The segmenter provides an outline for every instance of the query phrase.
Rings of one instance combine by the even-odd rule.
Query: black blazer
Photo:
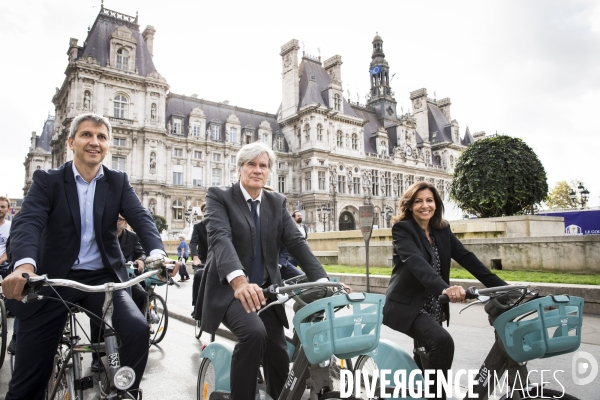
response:
[[[207,227],[209,250],[201,290],[204,290],[202,306],[202,327],[206,332],[214,333],[221,322],[230,303],[238,300],[234,298],[234,293],[226,278],[229,273],[238,270],[246,271],[250,269],[254,255],[254,245],[255,229],[252,215],[238,183],[228,187],[209,187],[206,199],[206,213],[204,221]],[[285,196],[278,193],[263,190],[260,207],[261,239],[263,257],[271,283],[281,285],[282,281],[278,265],[278,254],[282,243],[299,262],[311,282],[328,276],[325,271],[313,254],[297,228],[296,224],[287,209]],[[283,325],[287,327],[287,318],[282,306],[274,306]]]
[[[13,262],[26,258],[33,258],[37,263],[37,275],[46,274],[51,278],[65,278],[79,255],[80,247],[81,225],[78,195],[71,161],[56,169],[35,171],[33,175],[33,183],[22,204],[21,212],[11,227],[11,249]],[[122,215],[139,235],[140,242],[147,253],[154,249],[164,250],[162,242],[150,213],[142,205],[130,184],[125,173],[112,170],[104,166],[104,176],[96,182],[93,210],[94,214],[94,232],[104,266],[114,275],[116,281],[124,282],[128,280],[123,256],[116,232],[118,214]],[[27,318],[41,306],[45,300],[27,304],[12,300],[11,311],[20,318]],[[43,288],[42,293],[48,295],[52,292],[48,288]]]
[[[145,262],[146,255],[139,241],[137,234],[131,231],[124,229],[121,236],[119,240],[120,247],[126,262],[129,261],[135,261],[139,259]]]
[[[383,323],[393,329],[406,333],[426,301],[428,293],[438,297],[449,285],[449,277],[451,258],[471,273],[486,286],[490,287],[506,285],[504,281],[491,272],[474,254],[465,248],[452,232],[449,225],[441,229],[432,229],[431,233],[434,237],[440,258],[441,268],[441,276],[437,275],[432,266],[433,250],[423,230],[411,216],[394,224],[392,228],[393,246],[393,270],[386,296],[386,303],[383,310]],[[449,321],[449,307],[446,303],[443,308]]]
[[[203,220],[198,223],[194,225],[192,236],[190,242],[190,251],[192,257],[198,256],[202,264],[205,264],[206,262],[208,247],[208,240],[206,227]]]

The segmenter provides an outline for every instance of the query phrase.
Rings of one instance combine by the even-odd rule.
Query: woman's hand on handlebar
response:
[[[28,273],[31,277],[36,276],[35,269],[32,264],[23,264],[18,267],[2,281],[2,291],[4,296],[9,299],[22,300],[25,284],[27,283],[27,279],[22,276],[23,273]]]
[[[234,297],[239,299],[247,313],[259,311],[261,307],[266,305],[266,301],[264,297],[262,289],[258,285],[249,283],[244,276],[238,276],[231,281],[230,284],[234,291]]]
[[[444,289],[441,294],[447,295],[450,301],[450,302],[455,303],[460,302],[464,302],[466,297],[466,293],[463,287],[458,285],[457,285]]]

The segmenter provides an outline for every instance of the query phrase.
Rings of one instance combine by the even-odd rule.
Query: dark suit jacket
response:
[[[137,234],[131,231],[124,229],[121,236],[119,239],[120,247],[126,262],[129,261],[135,261],[139,259],[145,262],[146,255],[139,241]]]
[[[254,257],[254,247],[255,229],[252,215],[238,183],[230,187],[210,187],[206,199],[206,214],[204,220],[207,228],[209,247],[207,262],[202,284],[204,288],[202,312],[202,327],[206,332],[214,333],[222,321],[226,311],[232,301],[240,301],[234,298],[234,293],[226,278],[229,273],[238,270],[249,271]],[[271,283],[281,285],[282,281],[278,265],[278,254],[282,243],[299,262],[311,282],[327,276],[325,270],[315,257],[298,230],[296,224],[287,209],[285,196],[278,193],[263,190],[260,207],[261,235],[263,257]],[[282,306],[275,306],[283,326],[287,326],[287,319]]]
[[[412,216],[395,224],[392,228],[393,246],[393,270],[386,296],[386,303],[383,310],[383,323],[393,329],[406,333],[426,301],[428,293],[438,297],[449,285],[449,277],[451,258],[466,269],[485,285],[489,287],[507,285],[504,281],[489,271],[473,253],[466,249],[451,231],[449,225],[441,229],[432,231],[437,246],[441,264],[441,277],[437,275],[432,266],[433,250],[422,229]],[[449,321],[449,307],[446,303],[443,308]]]
[[[190,251],[192,257],[198,256],[202,264],[206,263],[208,247],[208,242],[206,226],[203,220],[198,223],[194,225],[192,236],[190,242]]]
[[[37,261],[37,275],[46,274],[51,278],[65,278],[79,255],[80,248],[81,222],[78,195],[71,161],[58,168],[46,171],[36,170],[33,176],[33,183],[23,202],[19,218],[15,219],[11,231],[11,249],[13,262],[29,257]],[[140,242],[147,253],[154,249],[163,249],[163,245],[150,213],[143,207],[130,184],[125,173],[111,170],[104,165],[104,176],[96,182],[94,202],[94,232],[104,266],[114,275],[116,281],[127,281],[128,277],[116,232],[118,214],[122,215],[139,235]],[[15,304],[11,309],[14,314],[24,320],[40,308],[44,300],[27,305],[13,300]],[[45,294],[52,293],[48,288],[44,288]]]

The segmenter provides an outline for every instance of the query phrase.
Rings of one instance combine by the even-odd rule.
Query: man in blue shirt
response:
[[[178,257],[180,265],[179,269],[180,277],[181,278],[179,282],[183,282],[190,279],[189,275],[187,271],[186,264],[189,255],[188,252],[188,246],[185,240],[185,235],[181,234],[180,233],[179,238],[180,242],[177,248],[178,253]]]
[[[147,254],[165,254],[161,239],[150,214],[141,204],[125,173],[114,171],[102,165],[110,144],[111,125],[104,117],[93,114],[84,114],[76,117],[71,123],[68,144],[73,153],[73,160],[56,169],[46,171],[38,170],[33,174],[33,183],[23,202],[20,215],[13,223],[11,233],[11,244],[13,271],[3,282],[3,293],[9,299],[11,310],[20,320],[15,365],[6,400],[42,399],[52,371],[53,358],[65,324],[68,310],[61,302],[41,300],[28,304],[19,303],[26,281],[21,274],[26,273],[32,276],[46,274],[51,278],[66,278],[90,285],[126,281],[128,277],[118,239],[115,222],[120,213],[139,234],[140,241]],[[114,308],[113,325],[120,339],[121,365],[133,367],[137,377],[131,390],[135,397],[147,362],[149,329],[148,324],[137,308],[128,292],[120,290],[114,293],[113,302]],[[64,300],[79,304],[96,315],[101,315],[105,293],[88,293],[69,288],[57,288],[58,292]],[[40,294],[50,297],[56,296],[45,286]]]

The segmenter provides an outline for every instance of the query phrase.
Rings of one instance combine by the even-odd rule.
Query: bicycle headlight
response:
[[[119,390],[126,390],[130,388],[133,384],[135,379],[135,373],[133,369],[129,367],[122,367],[115,373],[114,380],[115,387]]]

